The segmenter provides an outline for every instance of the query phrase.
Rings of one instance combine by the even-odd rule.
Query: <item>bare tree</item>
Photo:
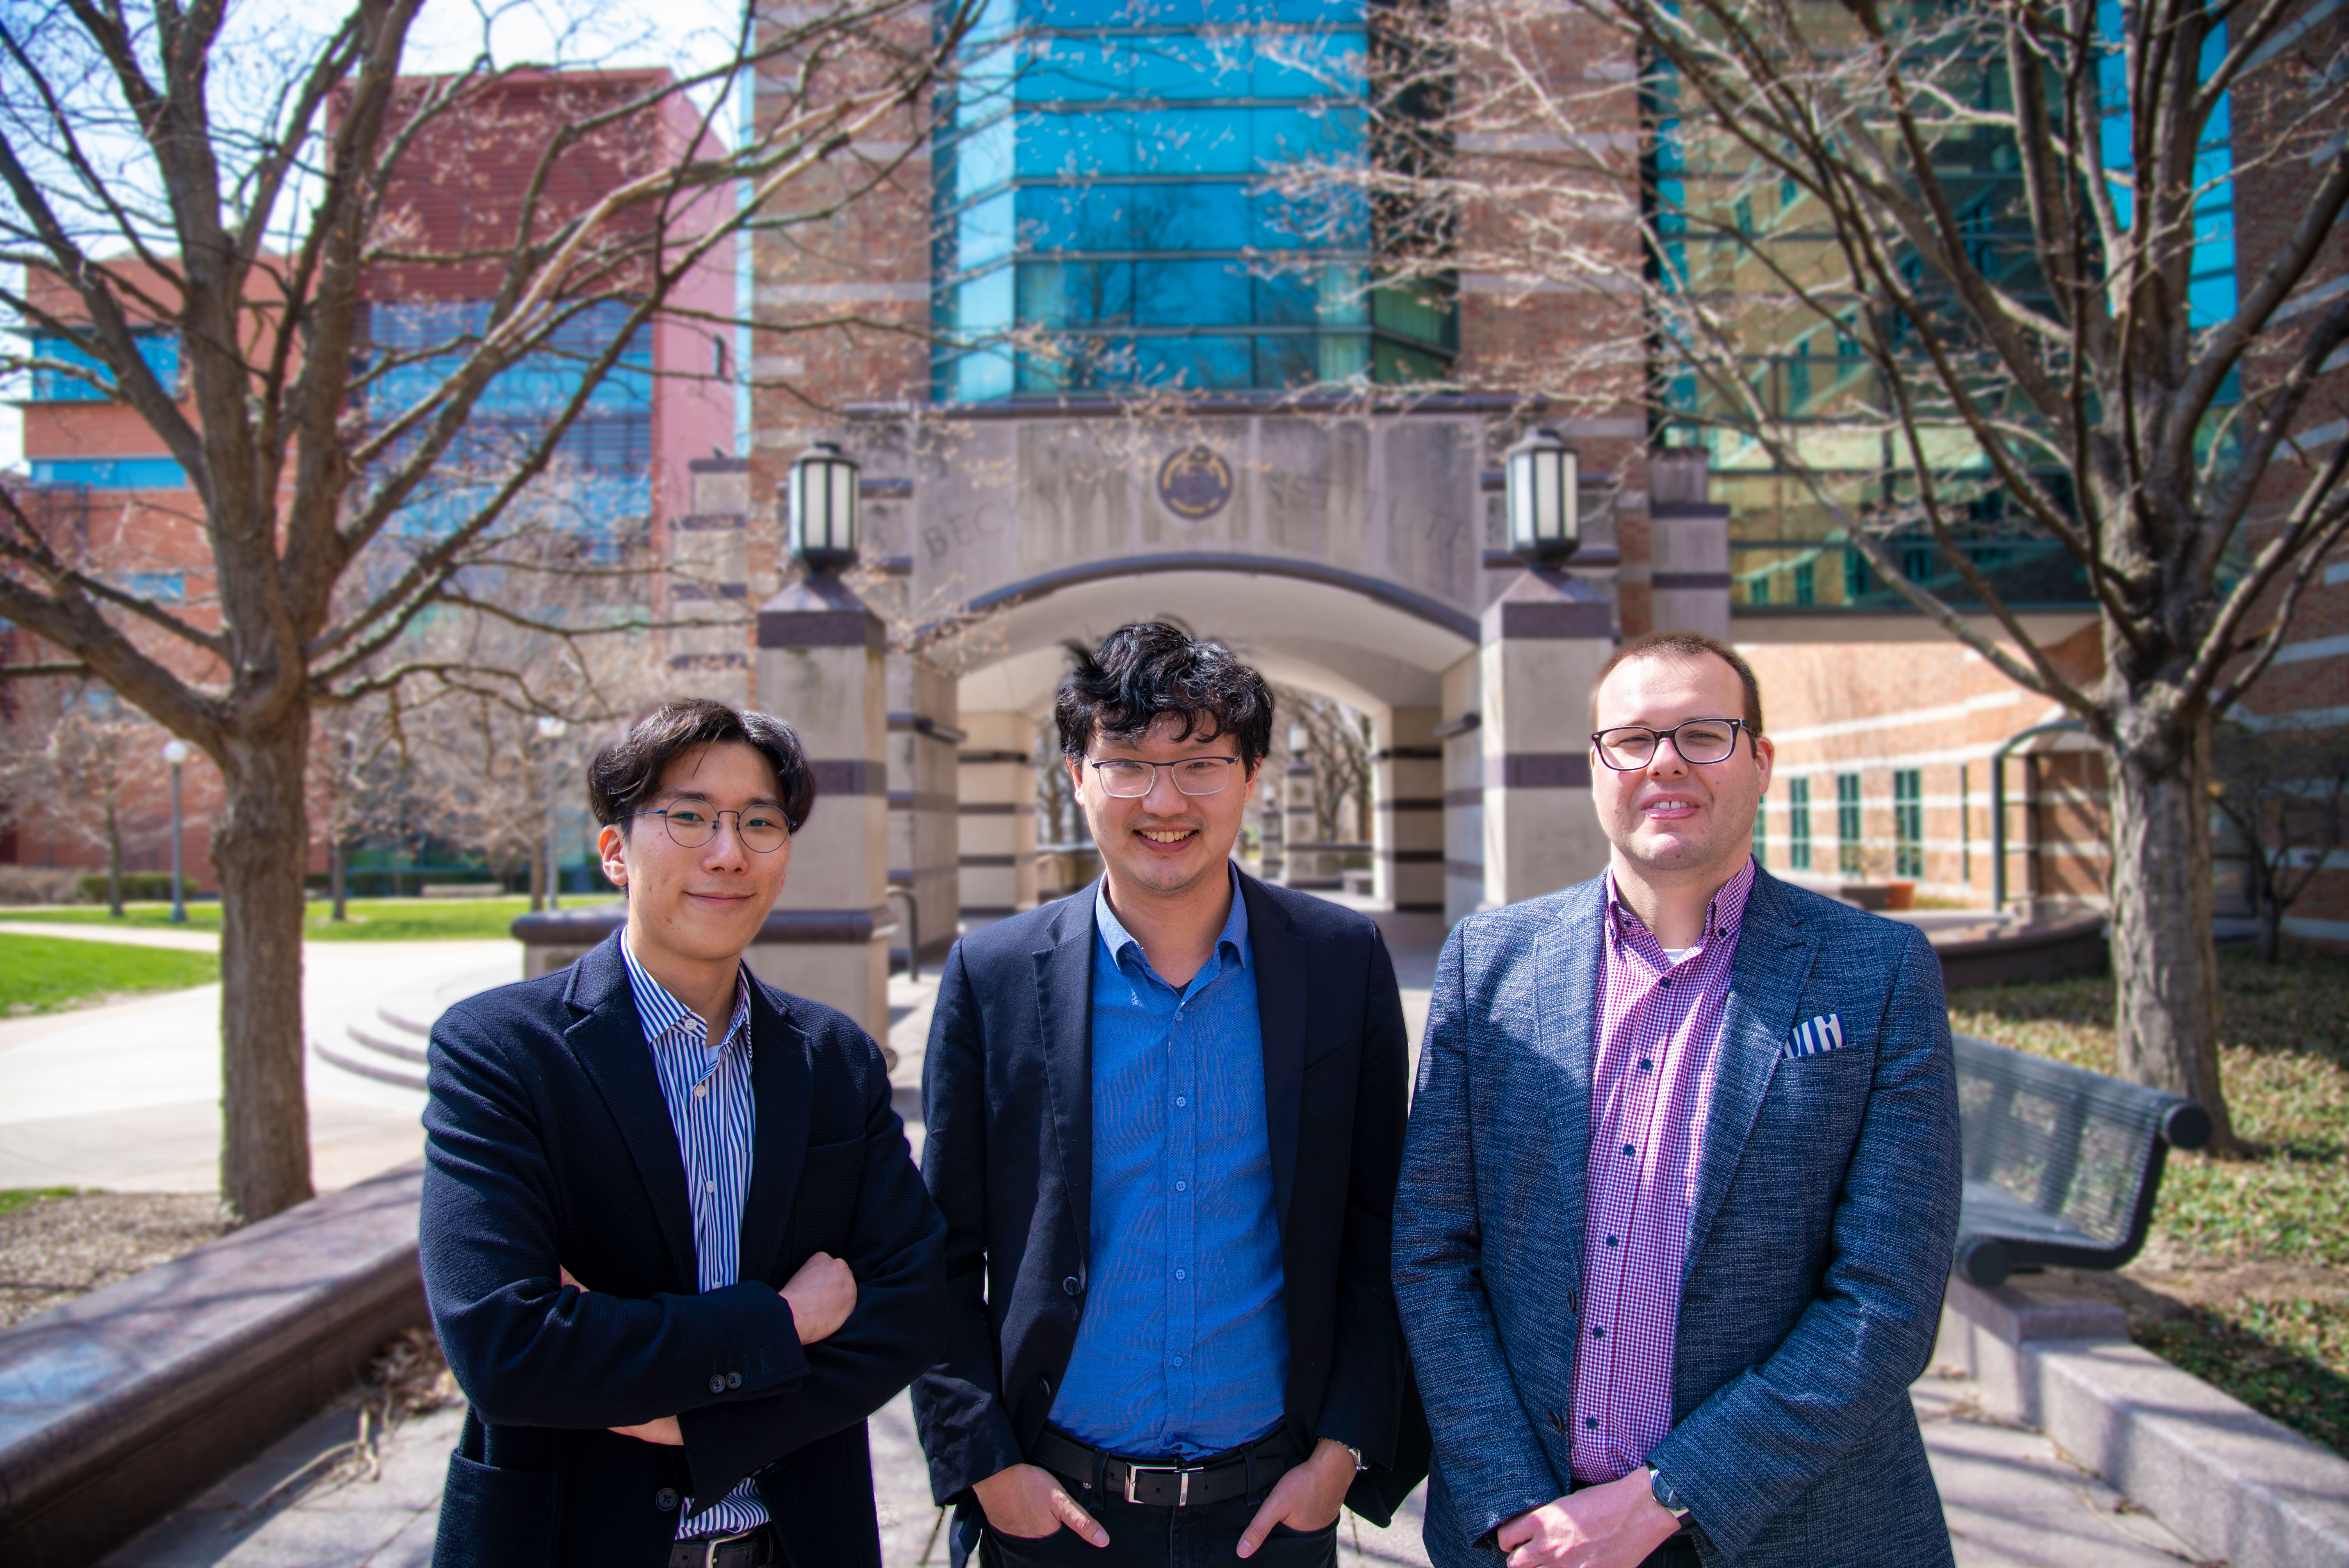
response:
[[[22,748],[0,762],[0,795],[9,798],[20,822],[35,823],[102,851],[106,857],[107,901],[111,916],[123,916],[124,815],[129,797],[156,781],[164,738],[162,731],[142,715],[116,701],[113,693],[82,680],[49,694],[36,727],[43,738],[38,748]]]
[[[1386,167],[1298,172],[1361,182],[1434,243],[1398,255],[1407,271],[1475,270],[1628,306],[1629,325],[1556,365],[1511,366],[1525,390],[1573,405],[1639,371],[1654,417],[1782,479],[1829,542],[1859,552],[1873,577],[2023,687],[2063,705],[2103,748],[2112,791],[2111,900],[2120,1062],[2129,1077],[2199,1099],[2232,1145],[2218,1068],[2209,797],[2211,727],[2268,667],[2318,566],[2349,528],[2349,444],[2303,449],[2293,435],[2322,417],[2319,374],[2349,337],[2349,298],[2333,298],[2318,265],[2349,198],[2349,158],[2337,135],[2349,93],[2336,28],[2294,26],[2304,0],[2082,0],[1895,9],[1863,0],[1579,0],[1563,11],[1521,0],[1477,0],[1447,9],[1396,8],[1381,102],[1437,110],[1395,129],[1420,155]],[[2197,252],[2220,228],[2220,184],[2267,170],[2300,170],[2301,204],[2229,301],[2204,288]],[[2044,576],[1993,565],[2037,550],[2075,572],[2101,619],[2102,669],[2085,676],[2036,639],[2010,601],[2035,597]],[[1609,39],[1623,71],[1598,69],[1556,43],[1562,15]],[[2229,98],[2265,105],[2260,136],[2213,152]],[[1640,138],[1617,133],[1625,90],[1645,104]],[[1633,231],[1643,249],[1631,265],[1612,237]]]
[[[744,23],[725,61],[707,70],[583,77],[553,130],[520,143],[495,119],[498,90],[523,76],[489,54],[453,77],[400,75],[419,0],[354,0],[343,14],[273,15],[258,27],[232,7],[61,1],[0,17],[0,261],[26,276],[0,303],[57,352],[31,367],[97,387],[158,434],[201,503],[195,535],[218,604],[202,615],[126,588],[15,490],[0,490],[0,612],[215,760],[227,799],[213,841],[223,901],[224,1197],[243,1220],[263,1218],[310,1195],[299,984],[312,712],[383,690],[414,675],[397,652],[419,615],[465,600],[466,573],[496,556],[511,504],[539,480],[636,337],[715,251],[748,224],[823,223],[886,171],[826,183],[818,201],[805,175],[920,98],[960,27],[904,0],[843,0]],[[475,205],[462,245],[439,248],[397,192],[448,178],[450,150],[510,171]],[[566,371],[540,417],[491,442],[475,418],[502,378],[553,361]],[[479,310],[383,316],[376,296],[439,269],[473,280]],[[730,150],[718,132],[728,85],[748,70],[785,84]],[[157,327],[177,333],[181,385],[172,385],[140,351]],[[488,453],[493,483],[436,485],[440,464]],[[615,162],[617,178],[584,181],[569,176],[591,154]]]
[[[1358,841],[1370,839],[1373,774],[1371,728],[1369,717],[1330,697],[1284,687],[1276,689],[1277,710],[1288,717],[1281,738],[1284,766],[1288,755],[1296,754],[1313,765],[1313,801],[1317,836],[1326,841],[1340,841],[1350,823]],[[1300,738],[1305,744],[1299,753],[1288,743]]]
[[[2270,964],[2280,962],[2282,919],[2344,842],[2349,818],[2349,730],[2282,727],[2264,730],[2226,722],[2213,748],[2214,799],[2241,839],[2261,958]]]

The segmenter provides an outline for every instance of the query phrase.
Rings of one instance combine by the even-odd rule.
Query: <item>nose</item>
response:
[[[1654,753],[1645,771],[1651,776],[1664,777],[1682,775],[1687,772],[1688,766],[1678,751],[1674,738],[1668,734],[1658,736]]]
[[[1176,786],[1173,769],[1153,769],[1151,787],[1143,799],[1143,810],[1150,814],[1163,816],[1181,814],[1187,810],[1186,799]]]
[[[717,813],[712,837],[702,851],[706,861],[733,865],[743,863],[749,851],[740,836],[740,816],[739,812],[722,811]]]

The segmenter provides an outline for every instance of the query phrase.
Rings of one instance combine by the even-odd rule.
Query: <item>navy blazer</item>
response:
[[[878,1047],[838,1011],[750,980],[755,1140],[736,1285],[699,1294],[687,1178],[615,934],[566,969],[460,1001],[432,1029],[419,1250],[434,1327],[470,1407],[443,1499],[435,1567],[580,1564],[657,1568],[678,1530],[680,1494],[709,1505],[754,1475],[789,1561],[802,1568],[880,1563],[864,1420],[936,1356],[942,1295],[941,1225],[915,1171]],[[817,1250],[847,1261],[859,1285],[855,1311],[835,1335],[803,1349],[779,1287]],[[605,1429],[678,1415],[684,1447],[654,1446]],[[559,1265],[589,1289],[560,1285]]]
[[[1672,1429],[1650,1457],[1691,1507],[1704,1563],[1767,1568],[1925,1568],[1951,1563],[1951,1545],[1907,1387],[1928,1365],[1951,1264],[1961,1185],[1956,1078],[1940,966],[1922,934],[1757,873],[1743,918],[1691,1217],[1672,1373]],[[1578,1335],[1598,976],[1604,936],[1605,879],[1464,920],[1443,950],[1420,1066],[1394,1231],[1396,1291],[1436,1441],[1424,1539],[1436,1568],[1498,1563],[1489,1532],[1509,1517],[1569,1491],[1573,1364]],[[1839,1019],[1839,1047],[1800,1056],[1786,1049],[1795,1029],[1825,1016]]]
[[[914,1384],[914,1408],[937,1501],[968,1505],[958,1540],[977,1522],[970,1488],[1023,1458],[1046,1419],[1072,1351],[1084,1303],[1092,1157],[1092,988],[1096,883],[1075,895],[995,923],[960,941],[947,960],[926,1061],[924,1179],[947,1222],[948,1340],[943,1358]],[[1340,905],[1242,875],[1263,1043],[1267,1113],[1290,1346],[1285,1416],[1303,1451],[1325,1436],[1361,1449],[1376,1470],[1357,1481],[1348,1502],[1381,1523],[1424,1472],[1425,1447],[1390,1284],[1390,1226],[1406,1113],[1407,1038],[1392,964],[1373,922]]]

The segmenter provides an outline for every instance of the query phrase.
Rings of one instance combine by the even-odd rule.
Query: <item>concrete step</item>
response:
[[[450,1003],[446,999],[422,995],[402,995],[379,1002],[376,1014],[383,1023],[403,1034],[421,1039],[428,1039],[434,1022]]]
[[[427,1088],[426,1075],[420,1060],[413,1062],[363,1046],[355,1040],[339,1044],[315,1038],[311,1043],[312,1052],[321,1060],[336,1068],[377,1081],[421,1091]]]
[[[416,1035],[370,1023],[354,1023],[347,1026],[346,1032],[352,1042],[369,1050],[412,1063],[422,1064],[428,1060],[429,1037]]]

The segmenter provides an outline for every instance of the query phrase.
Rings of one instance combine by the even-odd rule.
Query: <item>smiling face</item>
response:
[[[763,755],[747,744],[722,743],[688,749],[668,763],[656,789],[637,805],[640,811],[693,812],[705,822],[724,812],[709,841],[694,849],[678,844],[661,816],[643,815],[601,829],[599,849],[607,877],[626,889],[631,947],[649,967],[664,954],[688,966],[731,963],[757,934],[784,882],[792,845],[788,837],[772,851],[754,852],[742,842],[740,821],[784,821],[776,774]]]
[[[1753,820],[1770,777],[1774,751],[1769,740],[1740,734],[1731,756],[1717,763],[1688,765],[1670,742],[1658,744],[1646,769],[1621,773],[1606,766],[1593,747],[1591,768],[1596,809],[1619,864],[1657,877],[1693,881],[1733,876],[1750,851]],[[1595,696],[1593,729],[1639,724],[1661,732],[1692,717],[1738,717],[1744,710],[1744,688],[1735,672],[1717,657],[1668,655],[1630,658],[1611,671]]]
[[[1188,738],[1176,739],[1184,725],[1179,716],[1162,715],[1141,740],[1124,741],[1096,735],[1084,760],[1070,760],[1075,788],[1115,889],[1122,883],[1149,894],[1174,895],[1198,886],[1205,878],[1226,878],[1226,863],[1240,830],[1255,774],[1235,763],[1224,765],[1225,785],[1216,794],[1195,796],[1180,793],[1170,769],[1154,769],[1149,794],[1136,798],[1112,797],[1102,787],[1098,771],[1085,763],[1118,759],[1166,762],[1209,758],[1237,758],[1239,748],[1228,734],[1205,739],[1196,728]]]

